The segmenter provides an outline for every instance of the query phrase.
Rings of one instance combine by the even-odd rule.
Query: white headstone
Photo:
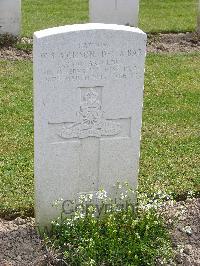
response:
[[[65,200],[72,200],[82,193],[96,192],[100,187],[109,192],[117,182],[127,182],[134,188],[137,184],[138,167],[140,147],[140,135],[142,119],[143,91],[144,68],[146,45],[146,34],[138,29],[125,26],[98,24],[84,24],[59,27],[40,31],[34,34],[34,113],[35,135],[35,178],[36,218],[39,225],[45,225],[58,214],[56,208],[52,208],[52,203],[61,198]]]
[[[21,0],[0,0],[0,34],[3,34],[8,33],[13,35],[16,36],[20,34],[21,14]]]
[[[138,25],[139,4],[139,0],[90,0],[89,3],[89,12],[90,22],[95,23],[102,23],[117,24],[133,26],[137,27]]]

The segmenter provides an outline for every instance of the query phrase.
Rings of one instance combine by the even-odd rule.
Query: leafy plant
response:
[[[47,236],[48,244],[62,254],[63,259],[67,264],[72,265],[132,265],[136,266],[143,265],[154,265],[159,257],[163,261],[169,259],[172,254],[170,239],[163,221],[157,213],[155,208],[151,207],[145,208],[139,205],[134,209],[130,203],[128,193],[121,193],[120,204],[107,197],[107,193],[104,190],[100,191],[101,199],[98,195],[98,204],[92,204],[91,200],[95,200],[92,195],[79,198],[79,204],[71,217],[66,217],[62,214],[57,220],[52,222],[51,233]],[[100,205],[103,212],[98,213]],[[127,204],[123,204],[125,199]]]

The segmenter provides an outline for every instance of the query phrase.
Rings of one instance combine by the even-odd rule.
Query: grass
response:
[[[89,21],[88,12],[88,0],[60,0],[56,1],[52,0],[22,0],[22,36],[32,36],[34,31],[40,30],[46,28],[69,24],[80,23],[85,23]],[[140,22],[139,27],[146,32],[179,32],[194,31],[196,26],[196,6],[197,0],[140,0]]]
[[[28,61],[18,62],[0,61],[0,99],[1,103],[0,108],[0,130],[1,134],[0,141],[1,144],[0,149],[0,207],[1,216],[6,211],[9,215],[14,216],[18,214],[25,215],[33,214],[33,133],[32,94],[32,64]]]
[[[197,19],[197,0],[140,0],[140,22],[139,27],[146,32],[181,32],[194,31],[196,27]]]
[[[149,55],[147,62],[147,69],[145,85],[145,96],[143,118],[142,150],[141,157],[140,186],[142,191],[146,191],[148,186],[148,192],[152,191],[156,191],[160,189],[172,191],[176,194],[182,194],[190,190],[200,190],[200,139],[199,130],[200,118],[199,114],[200,104],[200,91],[199,87],[200,81],[199,64],[200,54],[195,54],[191,55]]]
[[[51,27],[61,26],[62,25],[80,23],[84,23],[88,21],[88,0],[57,0],[59,1],[51,0],[22,0],[22,13],[23,17],[22,28],[22,36],[32,36],[33,32],[39,30]]]
[[[200,54],[160,55],[150,54],[147,58],[146,71],[143,122],[142,143],[139,180],[140,190],[150,193],[160,190],[173,192],[177,194],[181,194],[191,190],[200,191],[200,140],[199,129],[200,119],[199,115],[200,101],[199,103],[200,93],[199,87],[200,81],[199,66]],[[0,109],[1,131],[0,141],[1,145],[0,150],[0,216],[29,215],[33,213],[33,145],[32,92],[32,63],[29,61],[0,61],[0,96],[1,102]]]

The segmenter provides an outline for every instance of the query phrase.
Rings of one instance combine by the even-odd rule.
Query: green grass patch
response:
[[[18,62],[0,61],[0,122],[1,120],[0,129],[0,144],[1,142],[0,151],[0,214],[4,215],[8,214],[12,216],[19,214],[24,215],[28,215],[33,213],[33,137],[32,86],[32,64],[28,61]]]
[[[50,0],[22,0],[22,36],[32,36],[34,31],[41,30],[47,28],[70,24],[85,23],[89,21],[89,13],[88,0],[60,0],[56,1]],[[197,0],[142,0],[140,2],[140,15],[139,13],[140,20],[139,27],[146,32],[179,32],[194,31],[196,27],[197,15]]]
[[[33,48],[33,44],[25,43],[23,43],[19,41],[13,46],[17,49],[20,50],[22,50],[28,53],[32,53]]]
[[[88,21],[88,0],[57,0],[59,1],[51,0],[22,0],[22,36],[28,36],[32,37],[33,32],[47,28],[53,27],[70,24],[84,23]]]
[[[140,186],[141,190],[151,192],[160,190],[171,191],[178,195],[190,190],[200,190],[200,136],[199,132],[200,118],[199,114],[200,106],[200,90],[199,86],[200,82],[199,62],[200,58],[200,54],[186,55],[155,55],[151,54],[147,58],[143,120],[142,143],[140,167]]]
[[[191,190],[200,191],[200,139],[199,130],[200,118],[199,114],[200,106],[200,91],[199,87],[200,81],[199,66],[200,54],[160,55],[151,54],[147,56],[146,69],[143,122],[139,183],[140,190],[150,194],[159,190],[181,194]],[[1,146],[0,153],[0,215],[7,215],[23,214],[28,215],[33,212],[33,135],[32,78],[32,63],[29,61],[18,62],[0,61],[0,117],[1,121],[0,130],[1,134],[0,139]]]
[[[197,21],[197,0],[140,0],[140,20],[139,27],[146,32],[181,32],[194,31],[196,27]]]

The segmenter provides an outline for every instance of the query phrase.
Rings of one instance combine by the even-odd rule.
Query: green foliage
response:
[[[15,48],[19,50],[22,50],[28,53],[32,53],[33,45],[30,43],[24,43],[20,41],[15,44]]]
[[[158,258],[163,261],[169,260],[172,254],[171,244],[167,230],[164,225],[164,223],[153,207],[141,210],[139,206],[134,212],[130,205],[126,208],[120,208],[118,204],[109,203],[109,208],[105,208],[103,215],[99,216],[95,215],[97,213],[95,205],[87,205],[88,201],[84,201],[78,211],[69,218],[62,216],[57,220],[52,223],[50,238],[47,237],[49,245],[59,251],[63,256],[63,260],[69,265],[125,265],[132,265],[136,266],[155,265]],[[106,206],[103,198],[100,204]],[[84,212],[81,210],[88,210]]]

